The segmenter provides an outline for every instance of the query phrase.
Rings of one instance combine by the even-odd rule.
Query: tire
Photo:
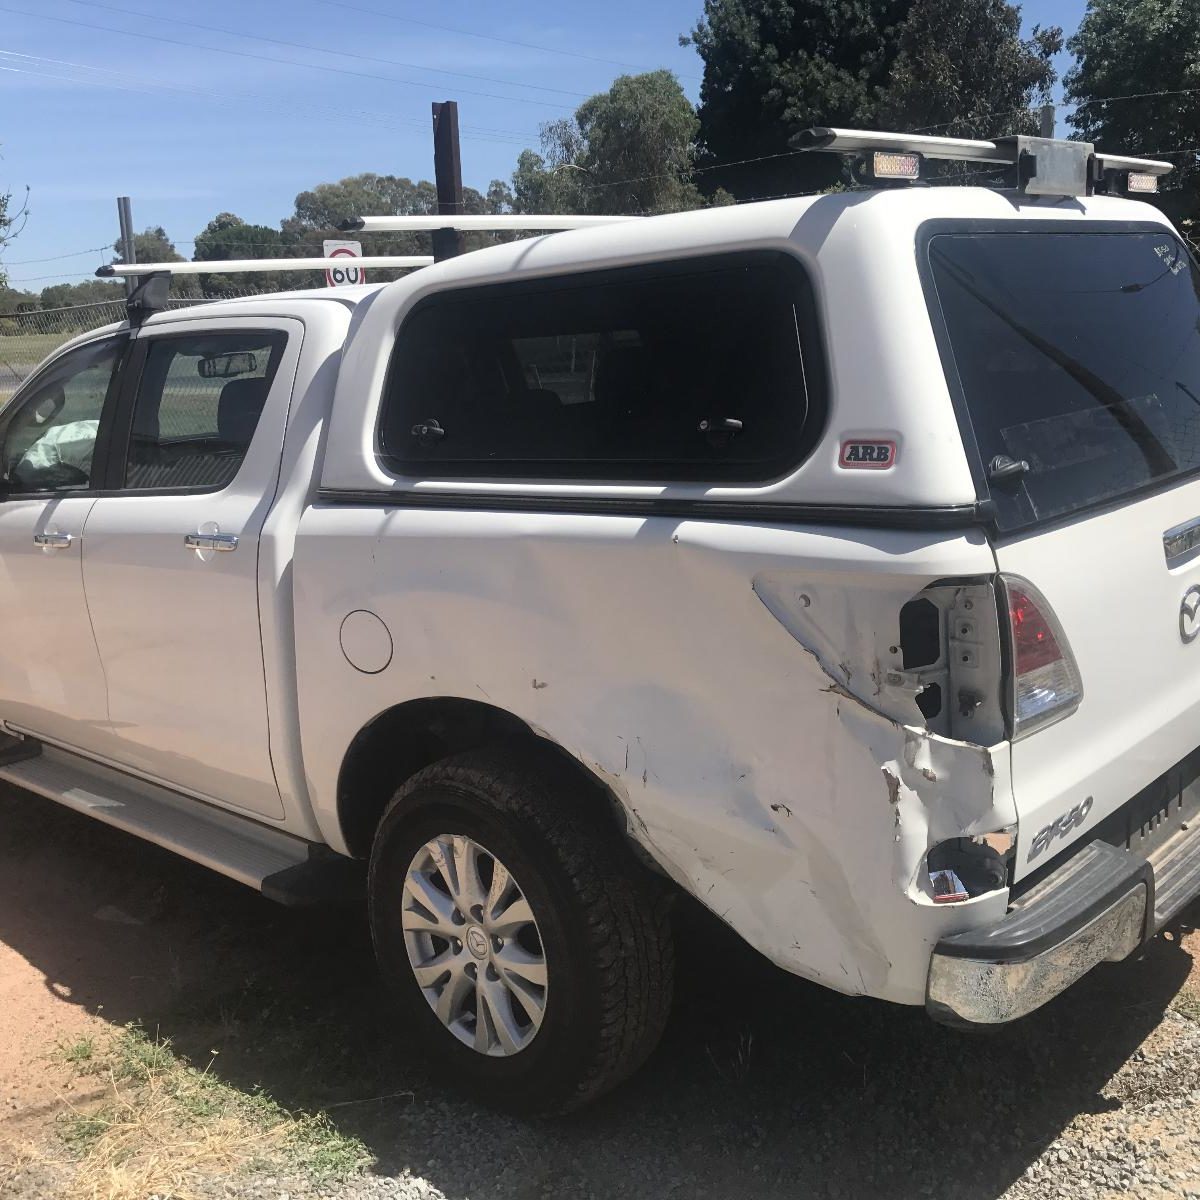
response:
[[[441,761],[417,773],[395,795],[380,822],[372,852],[368,885],[372,936],[381,972],[401,1007],[406,1037],[429,1059],[437,1077],[497,1109],[527,1115],[561,1115],[587,1104],[631,1075],[657,1045],[670,1007],[674,968],[667,886],[637,860],[575,772],[545,752],[472,752]],[[498,941],[484,929],[475,906],[463,917],[446,881],[469,877],[454,864],[439,868],[452,853],[455,862],[474,863],[483,888],[496,881],[499,862],[512,879],[494,912],[509,904],[489,929],[511,935]],[[509,961],[536,960],[539,948],[544,960],[545,990],[512,975]],[[443,929],[447,904],[461,917],[462,940],[422,933],[429,912]],[[444,960],[458,973],[476,968],[473,1001],[461,974],[447,975],[441,988],[418,984],[418,965],[426,985]],[[520,920],[527,910],[534,922],[515,931],[505,918]],[[448,1024],[443,1016],[458,1005],[462,1016]],[[538,967],[517,969],[534,976]]]

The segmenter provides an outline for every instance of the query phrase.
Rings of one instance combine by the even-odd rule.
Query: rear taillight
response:
[[[1008,614],[1010,663],[1009,707],[1014,740],[1071,714],[1079,705],[1083,692],[1080,674],[1064,633],[1047,600],[1032,584],[1020,577],[1001,575],[1001,581]]]

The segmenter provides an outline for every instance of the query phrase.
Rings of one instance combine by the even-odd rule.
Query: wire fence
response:
[[[126,319],[124,300],[112,300],[51,309],[30,310],[0,315],[0,404],[7,400],[28,375],[53,351],[73,338]],[[174,308],[209,303],[229,296],[217,297],[174,297],[168,300],[168,306]],[[253,288],[236,294],[253,295]]]

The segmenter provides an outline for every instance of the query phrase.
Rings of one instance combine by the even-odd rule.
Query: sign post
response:
[[[333,261],[325,273],[328,287],[352,286],[366,282],[365,269],[354,264],[353,260],[362,257],[362,247],[360,242],[344,240],[324,240],[323,245],[324,257]]]

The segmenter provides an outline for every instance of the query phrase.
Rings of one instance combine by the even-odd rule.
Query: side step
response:
[[[262,892],[269,898],[288,905],[353,902],[365,895],[365,870],[361,863],[342,857],[324,847],[268,827],[260,823],[50,746],[42,746],[40,753],[16,762],[0,760],[0,780],[43,796],[181,855]]]

